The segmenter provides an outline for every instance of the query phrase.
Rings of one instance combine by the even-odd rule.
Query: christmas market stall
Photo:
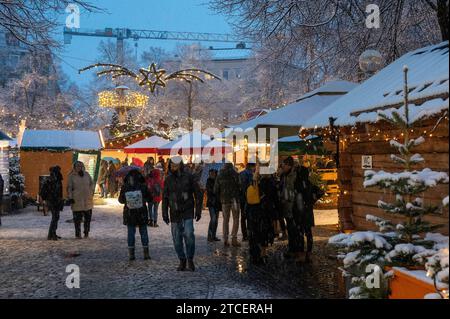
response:
[[[101,132],[91,131],[61,130],[32,130],[26,129],[23,134],[22,140],[20,146],[21,171],[25,178],[25,189],[28,196],[35,199],[38,197],[40,186],[43,181],[49,174],[49,168],[56,165],[60,166],[66,183],[67,177],[70,172],[75,161],[82,161],[85,165],[87,170],[95,181],[99,170],[100,152],[103,147]]]
[[[125,147],[124,151],[133,163],[133,159],[139,159],[142,163],[146,161],[149,156],[155,159],[155,163],[157,160],[158,148],[166,144],[171,141],[155,135],[150,137],[133,144]]]
[[[301,135],[316,134],[334,144],[334,151],[338,160],[338,177],[340,189],[339,204],[339,217],[341,230],[373,230],[377,229],[368,216],[385,218],[396,224],[402,220],[401,214],[387,214],[382,208],[382,203],[395,201],[395,193],[380,187],[374,187],[369,181],[373,172],[383,171],[388,179],[390,173],[405,171],[404,164],[408,165],[407,171],[412,171],[410,177],[423,176],[426,186],[435,186],[432,191],[419,193],[424,205],[435,205],[439,208],[436,213],[422,216],[425,221],[443,226],[438,231],[448,235],[449,223],[448,208],[442,207],[442,199],[448,195],[448,185],[436,183],[430,170],[442,172],[445,176],[449,170],[448,112],[449,104],[449,52],[448,41],[440,44],[423,48],[406,54],[381,70],[352,91],[309,119],[305,124]],[[414,154],[401,147],[400,155],[397,149],[406,139],[415,145]],[[409,155],[414,157],[405,160],[400,157]],[[390,186],[381,181],[378,185]]]
[[[231,127],[236,137],[236,142],[234,146],[235,154],[234,156],[236,164],[242,163],[244,164],[248,162],[248,149],[253,146],[258,148],[265,149],[265,152],[258,152],[258,156],[263,161],[270,158],[270,146],[265,143],[249,143],[245,133],[254,129],[257,137],[260,130],[266,130],[267,141],[270,137],[269,129],[277,129],[278,134],[278,138],[280,138],[298,135],[300,129],[307,120],[355,88],[357,85],[347,81],[330,81],[317,89],[305,94],[295,102],[281,107],[254,119]],[[237,131],[245,132],[238,136]]]

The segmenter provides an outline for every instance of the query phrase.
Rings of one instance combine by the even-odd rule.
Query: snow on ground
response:
[[[178,261],[173,248],[170,227],[161,222],[159,228],[149,228],[151,261],[143,261],[139,238],[137,234],[137,261],[128,262],[127,255],[126,228],[122,223],[122,206],[114,199],[109,199],[106,205],[95,206],[91,228],[91,235],[89,239],[76,240],[72,223],[67,222],[73,216],[67,207],[61,215],[58,232],[63,239],[56,242],[45,240],[51,216],[44,216],[33,207],[29,207],[23,213],[1,217],[3,224],[0,229],[0,298],[232,298],[292,298],[288,289],[274,291],[273,286],[263,280],[253,280],[247,271],[247,243],[240,249],[230,248],[224,249],[222,243],[208,244],[206,238],[209,216],[205,210],[202,220],[195,224],[196,240],[196,262],[198,269],[195,273],[175,271]],[[75,264],[80,267],[81,277],[80,289],[69,289],[64,285],[67,275],[65,271],[68,264]],[[322,211],[316,214],[318,224],[336,223],[338,218],[333,216],[333,211]],[[220,222],[218,237],[222,234]]]

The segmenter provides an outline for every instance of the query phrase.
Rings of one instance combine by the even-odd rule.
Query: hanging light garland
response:
[[[79,73],[89,70],[99,68],[104,69],[98,72],[97,71],[97,76],[111,75],[112,79],[116,79],[120,77],[126,77],[134,79],[141,87],[147,86],[150,92],[154,93],[157,86],[165,88],[168,82],[174,80],[180,80],[189,83],[196,81],[203,83],[206,81],[200,76],[203,75],[207,81],[211,79],[221,80],[219,77],[207,71],[195,68],[185,69],[179,70],[169,74],[163,69],[157,69],[156,64],[152,63],[148,68],[140,68],[138,74],[121,65],[108,63],[97,63],[86,67],[79,70]]]

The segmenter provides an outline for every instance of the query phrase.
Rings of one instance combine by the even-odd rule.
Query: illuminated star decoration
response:
[[[181,80],[191,84],[194,81],[205,82],[199,75],[204,75],[206,79],[212,79],[221,80],[219,77],[209,72],[199,69],[194,68],[179,70],[169,74],[166,74],[166,70],[162,69],[157,69],[156,64],[152,63],[147,69],[143,68],[139,69],[139,73],[137,74],[125,67],[117,64],[103,63],[97,63],[79,70],[79,73],[95,68],[103,68],[102,71],[97,72],[97,76],[111,75],[113,80],[124,76],[132,78],[138,82],[139,86],[147,86],[153,94],[157,86],[165,88],[168,81],[175,80]]]

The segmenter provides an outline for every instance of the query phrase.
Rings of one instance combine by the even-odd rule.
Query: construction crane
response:
[[[123,64],[124,52],[124,39],[132,39],[136,41],[140,39],[170,40],[187,41],[218,42],[227,43],[236,43],[235,49],[247,49],[246,42],[251,43],[251,41],[244,41],[230,34],[209,33],[187,32],[161,31],[153,30],[136,30],[125,28],[120,28],[90,29],[70,28],[64,27],[64,44],[70,44],[73,36],[82,36],[99,37],[116,38],[117,42],[117,55],[119,64]]]

